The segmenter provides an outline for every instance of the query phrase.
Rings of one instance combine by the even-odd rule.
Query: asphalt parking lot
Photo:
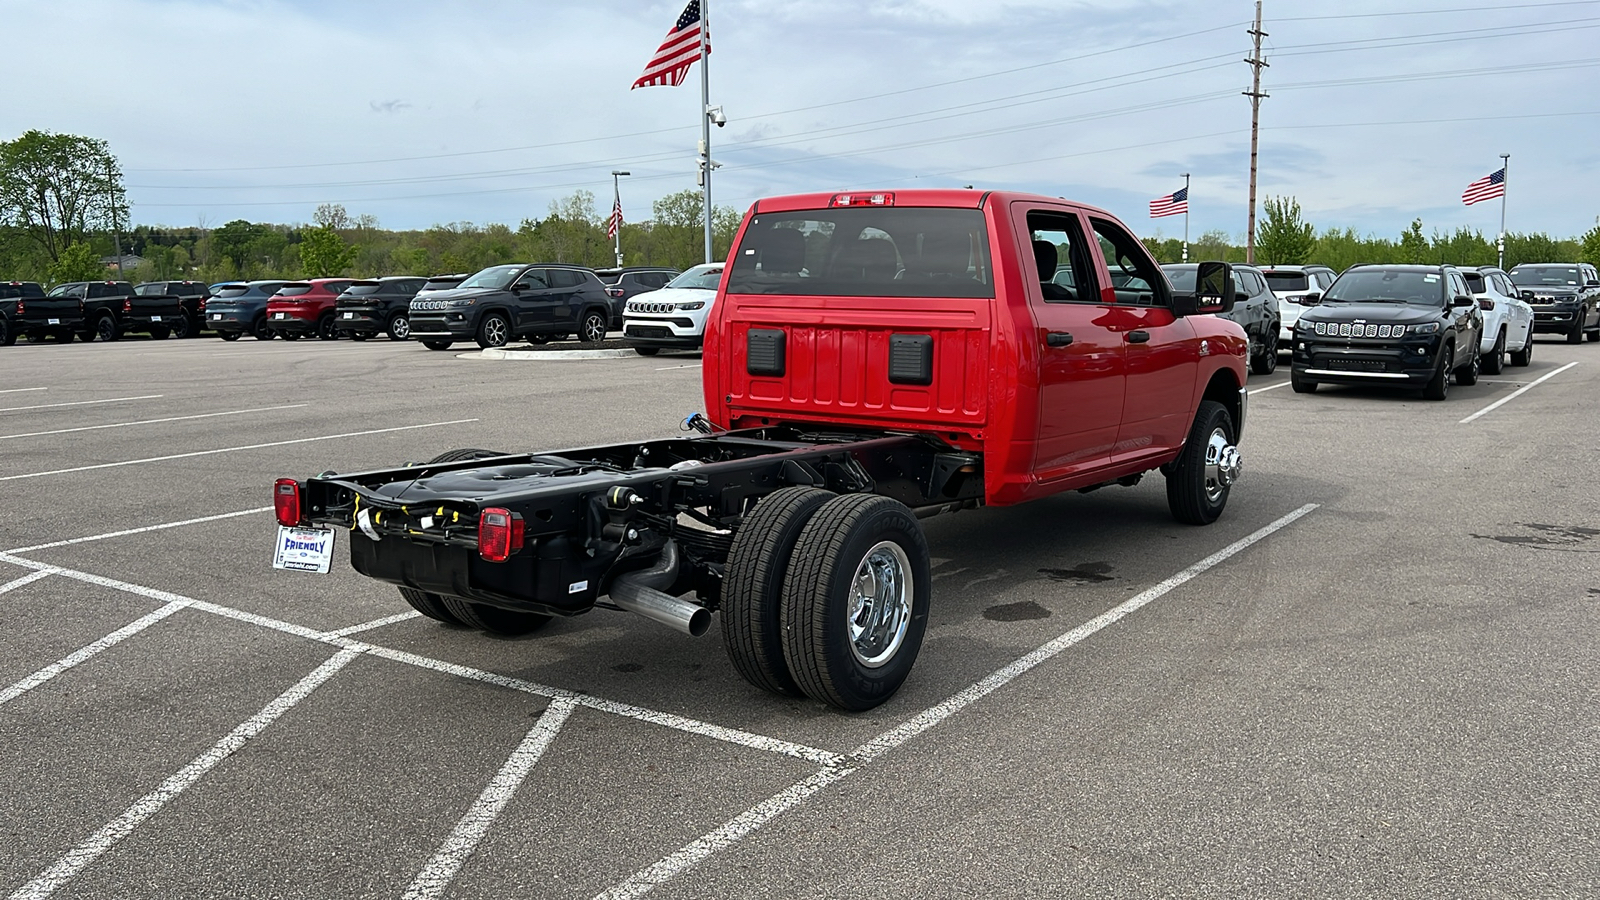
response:
[[[1533,364],[1454,389],[1446,402],[1353,387],[1292,394],[1285,370],[1253,381],[1243,476],[1218,524],[1196,529],[1171,522],[1160,481],[926,520],[936,576],[932,624],[912,678],[891,702],[860,716],[760,693],[735,675],[716,635],[692,639],[635,616],[600,610],[518,639],[495,638],[417,618],[391,588],[354,575],[340,552],[328,577],[271,570],[271,480],[424,459],[455,446],[531,451],[668,434],[701,403],[694,356],[543,362],[482,361],[395,343],[149,341],[0,348],[0,814],[0,889],[13,897],[953,897],[1588,897],[1600,887],[1600,520],[1594,474],[1600,463],[1600,347],[1540,339]]]

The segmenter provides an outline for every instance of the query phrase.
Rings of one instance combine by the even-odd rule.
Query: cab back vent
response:
[[[785,331],[778,329],[768,329],[752,328],[747,331],[747,371],[748,375],[773,376],[785,376]]]
[[[890,336],[889,380],[893,384],[931,385],[933,380],[933,339],[931,335],[915,334],[894,334]]]

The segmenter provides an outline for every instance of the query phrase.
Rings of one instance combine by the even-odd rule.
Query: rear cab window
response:
[[[763,213],[752,216],[733,258],[727,284],[728,293],[830,296],[938,297],[993,298],[994,290],[986,224],[981,210],[913,207],[847,207],[821,210]]]
[[[1294,292],[1305,291],[1311,289],[1310,278],[1307,273],[1297,272],[1265,272],[1264,276],[1268,284],[1273,291]]]

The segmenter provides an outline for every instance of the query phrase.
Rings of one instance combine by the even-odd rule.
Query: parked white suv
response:
[[[1533,308],[1519,296],[1520,292],[1504,271],[1491,265],[1474,269],[1462,269],[1463,276],[1483,312],[1484,326],[1480,349],[1482,373],[1500,374],[1508,356],[1512,365],[1525,366],[1530,364],[1533,350]]]
[[[1332,285],[1337,275],[1330,267],[1318,265],[1279,265],[1264,267],[1260,269],[1273,293],[1279,299],[1280,322],[1279,351],[1288,351],[1293,345],[1293,333],[1295,324],[1306,307],[1302,303],[1303,298],[1310,293],[1322,294]]]
[[[694,266],[671,280],[663,288],[630,298],[625,306],[623,335],[639,354],[647,356],[655,355],[662,349],[699,349],[702,345],[707,316],[714,304],[725,264],[720,262]]]

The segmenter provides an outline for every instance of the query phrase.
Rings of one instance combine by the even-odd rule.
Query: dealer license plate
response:
[[[279,312],[279,313],[274,314],[273,318],[277,320],[282,320],[288,317],[286,313]]]
[[[222,314],[213,314],[209,317],[214,321],[219,321],[223,318]]]
[[[279,525],[273,560],[273,568],[324,574],[329,573],[335,539],[334,529],[329,528],[301,527],[288,527]]]
[[[158,322],[162,321],[162,317],[158,315],[153,315],[149,318],[151,322]]]
[[[344,319],[355,319],[355,312],[346,312],[342,314]]]
[[[48,325],[59,325],[61,321],[57,318],[50,318],[46,320]]]

